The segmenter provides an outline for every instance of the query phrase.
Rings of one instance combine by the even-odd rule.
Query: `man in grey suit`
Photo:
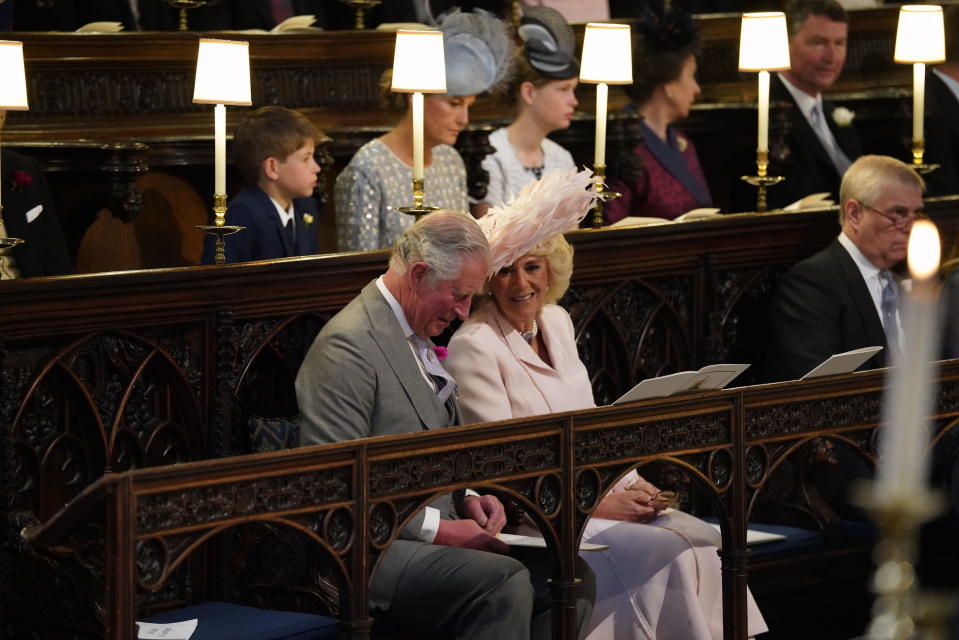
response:
[[[301,415],[301,446],[440,428],[456,424],[455,384],[436,359],[429,338],[439,334],[456,318],[466,319],[473,296],[481,292],[488,273],[489,249],[486,237],[472,218],[459,212],[436,211],[417,222],[396,242],[387,272],[369,285],[325,326],[309,350],[296,378],[296,392]],[[505,523],[504,507],[494,495],[457,497],[455,501],[447,494],[416,515],[381,558],[370,585],[372,611],[415,637],[452,636],[459,638],[549,638],[551,609],[545,584],[549,569],[544,553],[506,556],[510,549],[495,537]],[[585,635],[595,589],[593,575],[583,562],[576,570],[582,581],[577,605],[580,637]]]

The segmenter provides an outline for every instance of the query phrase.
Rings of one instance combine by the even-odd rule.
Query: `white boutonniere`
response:
[[[682,153],[687,149],[688,143],[687,139],[681,136],[677,136],[676,141],[678,150]]]
[[[834,121],[838,126],[843,127],[850,126],[855,118],[855,112],[845,107],[839,107],[833,108],[832,117]]]
[[[312,226],[314,221],[314,217],[310,214],[303,214],[303,222],[305,226],[310,227]]]

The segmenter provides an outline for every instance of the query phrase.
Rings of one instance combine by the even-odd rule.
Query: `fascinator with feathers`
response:
[[[508,32],[507,24],[490,13],[480,9],[468,13],[455,8],[433,20],[430,13],[431,20],[443,34],[448,96],[476,95],[504,87],[508,81],[511,69],[511,61],[515,45]]]
[[[477,222],[488,238],[491,253],[490,270],[491,275],[528,253],[536,246],[558,234],[574,229],[594,204],[596,196],[593,186],[592,174],[589,170],[557,169],[544,173],[540,180],[528,183],[511,202],[501,207],[494,207]]]
[[[576,45],[575,36],[572,29],[564,17],[557,11],[549,7],[526,6],[517,33],[524,42],[523,53],[528,64],[544,77],[563,80],[579,76],[579,62],[575,56]]]

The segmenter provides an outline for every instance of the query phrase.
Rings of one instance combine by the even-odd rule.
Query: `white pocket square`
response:
[[[31,209],[26,212],[26,219],[27,223],[33,222],[41,213],[44,205],[40,204]]]

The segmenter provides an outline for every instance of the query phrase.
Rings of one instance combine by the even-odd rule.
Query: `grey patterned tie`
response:
[[[900,352],[900,347],[897,314],[899,304],[898,283],[888,270],[882,270],[879,275],[882,285],[881,300],[882,320],[890,356],[887,360],[887,364],[897,357]]]
[[[441,403],[445,404],[450,395],[455,394],[458,388],[456,383],[450,375],[442,366],[429,342],[414,334],[411,338],[419,358],[425,369],[435,384],[437,396]]]
[[[839,147],[833,136],[823,113],[821,104],[817,102],[814,106],[811,112],[811,123],[817,135],[830,158],[831,163],[832,163],[841,177],[851,164],[849,159]]]

